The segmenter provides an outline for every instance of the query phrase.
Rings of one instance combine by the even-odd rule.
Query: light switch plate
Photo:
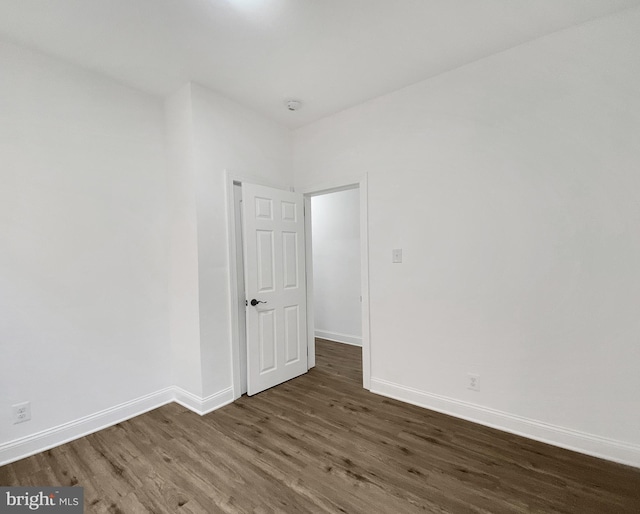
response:
[[[392,262],[395,263],[402,263],[402,249],[393,249],[392,252]]]

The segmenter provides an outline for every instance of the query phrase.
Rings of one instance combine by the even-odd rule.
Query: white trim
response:
[[[462,401],[422,391],[373,377],[371,391],[384,396],[446,414],[462,419],[566,449],[608,460],[640,468],[640,446],[550,424]]]
[[[368,176],[366,173],[359,183],[360,199],[360,251],[361,259],[362,323],[362,353],[363,385],[365,389],[371,389],[371,350],[370,327],[369,263],[368,214]]]
[[[174,400],[174,387],[169,387],[161,390],[92,414],[31,435],[0,444],[0,466],[19,460],[88,435],[167,404]]]
[[[316,363],[315,340],[314,292],[313,270],[312,233],[312,205],[310,196],[304,195],[303,199],[304,203],[305,227],[305,270],[306,290],[307,300],[306,298],[307,316],[307,363],[308,369],[315,367]]]
[[[305,186],[299,186],[295,188],[296,191],[308,196],[314,196],[347,190],[356,188],[360,186],[362,181],[366,179],[366,174],[363,176],[344,176],[339,179],[324,182]]]
[[[233,182],[245,183],[249,183],[253,184],[287,191],[291,191],[293,187],[282,183],[263,178],[246,174],[242,174],[229,170],[225,170],[224,172],[227,179],[230,180],[233,186]]]
[[[229,255],[229,279],[231,342],[231,362],[233,395],[235,400],[241,396],[241,375],[240,371],[239,332],[242,328],[239,325],[239,314],[237,308],[239,295],[237,279],[237,263],[236,238],[235,225],[236,227],[234,196],[234,175],[228,171],[225,171],[225,176],[227,224],[227,243]]]
[[[369,268],[368,223],[368,174],[357,177],[343,177],[338,180],[322,183],[312,186],[297,187],[296,191],[303,193],[305,197],[305,206],[309,206],[307,213],[310,219],[310,197],[328,193],[357,188],[359,189],[360,217],[361,293],[362,299],[361,305],[362,339],[362,354],[363,386],[366,390],[371,388],[371,352],[370,329]],[[308,319],[313,320],[313,294],[312,261],[308,258],[312,254],[311,237],[306,237],[307,271],[307,291]],[[315,332],[310,329],[308,343],[309,353],[315,355]],[[312,234],[309,229],[308,234]]]
[[[358,336],[338,333],[317,329],[315,329],[315,337],[316,337],[332,341],[356,346],[362,346],[362,337]]]
[[[175,402],[202,416],[234,401],[232,386],[204,398],[199,397],[179,387],[169,387],[158,391],[95,413],[31,435],[0,444],[0,466],[5,465],[77,439],[125,421],[170,403]]]
[[[188,409],[202,416],[231,403],[235,400],[233,387],[229,387],[216,393],[203,398],[193,394],[179,387],[174,387],[175,394],[174,401]]]

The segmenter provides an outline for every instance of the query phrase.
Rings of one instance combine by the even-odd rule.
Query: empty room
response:
[[[640,507],[640,0],[0,0],[0,512],[128,513],[638,513]]]

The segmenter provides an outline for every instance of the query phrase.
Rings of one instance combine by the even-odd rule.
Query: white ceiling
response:
[[[192,79],[290,127],[298,127],[348,107],[554,31],[640,4],[640,0],[0,0],[0,35],[6,39],[60,57],[156,95],[165,96]],[[285,110],[284,99],[299,98],[304,104],[296,113]]]

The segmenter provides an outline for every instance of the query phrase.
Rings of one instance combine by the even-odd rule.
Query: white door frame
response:
[[[307,318],[309,351],[308,358],[308,368],[315,366],[315,328],[313,310],[313,275],[311,214],[311,197],[355,188],[359,188],[360,220],[360,257],[361,291],[362,353],[363,387],[369,391],[371,387],[370,311],[369,304],[369,264],[368,241],[368,177],[366,173],[362,176],[354,178],[345,177],[339,180],[309,186],[295,188],[295,190],[303,194],[305,201],[305,230],[306,252],[307,288]]]
[[[345,177],[339,180],[294,189],[304,195],[305,208],[307,299],[308,355],[308,365],[309,369],[315,366],[315,332],[313,312],[313,278],[311,224],[311,197],[357,187],[359,191],[360,215],[361,302],[363,387],[369,391],[371,387],[370,311],[369,302],[369,264],[368,241],[368,177],[365,175],[353,178]],[[238,290],[237,275],[238,271],[238,257],[236,249],[236,220],[234,204],[234,183],[247,182],[287,190],[294,190],[292,187],[267,181],[262,178],[245,175],[225,170],[227,225],[227,238],[229,257],[229,283],[231,342],[231,363],[233,394],[234,400],[241,396],[240,349],[240,330],[247,330],[239,325],[238,301],[246,292]]]

